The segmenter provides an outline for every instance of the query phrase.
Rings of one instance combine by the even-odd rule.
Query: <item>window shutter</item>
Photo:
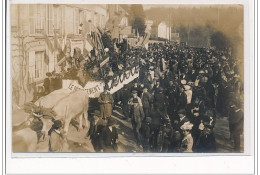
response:
[[[35,76],[35,51],[30,51],[29,54],[29,81],[31,84],[34,80]]]
[[[73,34],[74,32],[74,27],[75,29],[74,24],[74,9],[70,7],[66,7],[66,13],[63,14],[65,14],[65,18],[64,19],[66,20],[65,25],[66,34]]]
[[[43,64],[42,71],[42,77],[44,77],[48,70],[49,60],[47,60],[46,56],[48,56],[44,53],[46,52],[42,52],[41,54],[42,60],[42,66]]]
[[[60,31],[60,35],[61,34],[62,28],[62,9],[60,5],[58,8],[58,12],[57,16],[58,20],[57,29],[61,30]]]
[[[49,5],[48,8],[49,6],[48,11],[48,16],[49,14],[48,19],[48,33],[49,35],[53,35],[53,20],[54,22],[53,17],[53,5]]]
[[[46,14],[46,9],[45,5],[41,5],[41,29],[45,30],[46,22],[45,24]]]
[[[75,35],[79,34],[79,9],[75,8],[74,11],[74,34],[77,34]]]
[[[29,28],[30,26],[29,31],[30,35],[34,35],[35,33],[35,10],[36,6],[31,4],[30,6],[29,4]]]

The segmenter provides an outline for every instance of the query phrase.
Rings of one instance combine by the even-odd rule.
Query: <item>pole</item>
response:
[[[218,26],[219,24],[219,6],[218,8]]]

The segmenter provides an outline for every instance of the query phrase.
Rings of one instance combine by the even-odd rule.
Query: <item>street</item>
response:
[[[118,131],[119,135],[118,152],[137,153],[143,152],[141,148],[136,144],[132,128],[131,122],[127,120],[122,120],[122,110],[120,107],[116,107],[113,111],[112,117],[116,120],[119,125]],[[86,127],[82,131],[77,131],[77,129],[71,125],[70,126],[68,136],[68,144],[64,151],[69,152],[95,152],[92,145],[90,140],[85,138],[87,131]],[[216,123],[214,131],[216,139],[216,147],[218,153],[232,153],[233,142],[229,138],[229,133],[228,120],[226,117],[220,118],[222,117],[217,117]],[[48,137],[44,142],[40,142],[38,145],[39,147],[37,151],[40,152],[48,152]],[[243,150],[244,146],[243,138],[241,138],[241,150]]]

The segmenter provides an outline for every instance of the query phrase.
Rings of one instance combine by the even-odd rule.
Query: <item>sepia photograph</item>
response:
[[[10,3],[10,40],[11,84],[11,138],[12,153],[133,153],[245,153],[246,135],[244,135],[244,26],[244,4],[105,4],[62,4],[42,3],[36,4]]]

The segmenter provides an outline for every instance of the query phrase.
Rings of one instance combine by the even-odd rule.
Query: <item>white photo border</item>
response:
[[[9,1],[5,1],[6,4],[2,6],[2,16],[6,15],[6,21],[2,20],[7,26],[2,28],[2,49],[6,51],[5,56],[3,51],[2,70],[2,79],[6,82],[5,86],[1,87],[2,93],[2,106],[5,105],[2,116],[2,134],[5,136],[3,142],[3,157],[5,174],[84,174],[88,173],[93,174],[102,174],[106,173],[113,174],[123,173],[166,174],[170,173],[179,174],[255,174],[256,170],[255,164],[256,160],[255,153],[257,153],[257,143],[255,139],[257,129],[257,107],[254,106],[257,100],[255,99],[256,95],[257,85],[255,81],[255,74],[254,69],[258,71],[256,63],[258,63],[256,50],[253,46],[259,42],[255,40],[254,20],[255,1],[229,0],[228,1],[220,0],[211,1],[207,0],[196,0],[196,2],[189,0],[178,2],[178,0],[161,0],[160,4],[244,4],[244,10],[244,77],[250,77],[245,79],[245,94],[250,94],[247,99],[245,95],[245,114],[251,117],[245,118],[245,125],[250,126],[245,128],[245,152],[240,154],[231,154],[227,153],[223,154],[197,154],[199,153],[181,155],[179,154],[167,154],[152,153],[148,155],[141,153],[119,153],[113,154],[105,153],[92,156],[95,152],[88,155],[81,155],[84,153],[63,153],[55,155],[46,153],[41,153],[34,155],[30,153],[25,153],[30,156],[26,158],[21,158],[14,157],[11,152],[11,85],[10,76],[11,78],[10,50],[10,3],[36,3],[35,0],[13,0]],[[75,4],[79,3],[100,4],[112,3],[116,4],[129,3],[126,1],[113,0],[108,2],[101,0],[80,1],[62,0],[48,1],[48,3],[71,3]],[[159,2],[143,0],[141,1],[134,0],[130,3],[159,4]],[[40,3],[47,3],[47,1],[36,0]]]

